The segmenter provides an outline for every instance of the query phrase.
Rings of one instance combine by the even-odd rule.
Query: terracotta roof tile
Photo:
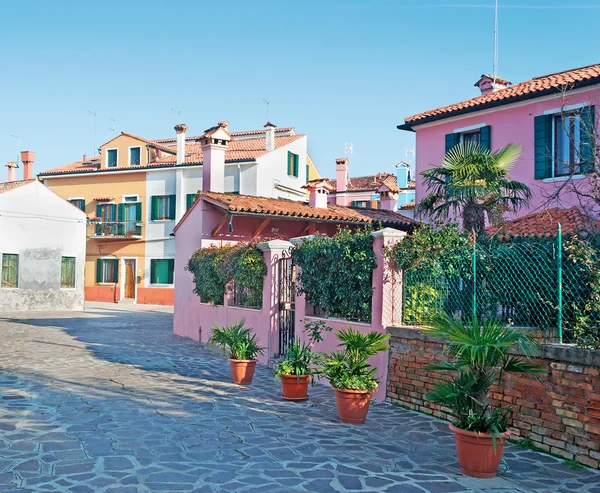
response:
[[[396,213],[384,210],[355,208],[340,206],[329,203],[327,208],[319,208],[311,207],[307,203],[285,199],[277,199],[226,193],[219,193],[202,191],[198,194],[211,202],[231,212],[243,213],[270,216],[277,216],[310,219],[343,223],[355,223],[372,224],[380,222],[385,226],[410,227],[418,224],[416,221]]]
[[[405,118],[405,125],[400,127],[408,127],[452,116],[453,114],[474,111],[486,107],[509,103],[545,93],[558,92],[566,86],[579,86],[600,83],[600,63],[588,66],[542,76],[493,92],[454,104],[416,114]]]
[[[0,182],[0,194],[20,187],[36,181],[36,179],[30,179],[26,180],[18,180],[10,182]]]
[[[413,200],[407,203],[400,206],[399,209],[402,210],[411,210],[415,209],[416,205],[416,199],[413,199]]]
[[[549,237],[556,236],[557,232],[557,223],[561,224],[563,234],[568,235],[586,233],[600,229],[600,222],[591,218],[577,207],[574,206],[568,209],[553,208],[530,214],[510,221],[506,221],[500,228],[496,227],[491,227],[487,228],[487,232],[491,235],[498,234],[504,236],[536,236]]]
[[[234,132],[230,132],[230,134],[235,141],[235,137],[239,137],[259,135],[265,135],[266,131],[265,128],[261,130],[254,130]],[[176,144],[176,137],[171,137],[173,138],[159,139],[154,140],[154,142],[165,144]],[[288,133],[294,131],[294,127],[286,127],[284,128],[275,128],[276,135],[279,133]],[[200,139],[202,135],[197,136],[186,136],[186,141],[195,141]]]
[[[370,192],[377,193],[378,189],[383,182],[392,190],[400,191],[400,189],[397,185],[397,179],[396,175],[389,173],[377,173],[379,174],[348,178],[347,191],[350,192]],[[329,179],[329,181],[335,189],[337,183],[337,179]],[[413,179],[408,183],[408,188],[415,188],[415,183]]]

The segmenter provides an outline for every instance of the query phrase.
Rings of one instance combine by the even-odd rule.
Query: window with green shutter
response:
[[[75,288],[75,257],[62,257],[61,270],[61,288]]]
[[[176,195],[166,195],[162,196],[152,196],[151,201],[151,220],[170,220],[175,219],[176,209]]]
[[[151,259],[151,284],[173,284],[174,259]]]
[[[552,166],[552,123],[553,119],[552,115],[539,115],[534,118],[534,179],[543,179],[552,177],[553,173]]]
[[[16,254],[2,254],[2,274],[1,288],[18,288],[18,260],[19,256]]]
[[[446,153],[454,147],[454,146],[460,142],[460,134],[458,133],[451,133],[445,135],[445,153]]]
[[[595,141],[597,134],[597,125],[595,117],[595,107],[592,105],[584,107],[581,111],[581,124],[580,147],[580,171],[585,174],[592,172],[595,168],[595,157],[597,154]]]
[[[193,204],[197,195],[198,194],[187,194],[186,197],[186,210],[188,210]]]
[[[85,212],[85,199],[69,199],[69,202],[73,205],[77,207],[81,210]]]
[[[141,148],[139,147],[131,147],[129,150],[129,165],[132,166],[140,165],[141,161]]]
[[[288,150],[287,170],[287,174],[290,176],[299,177],[299,155],[293,153]]]
[[[109,149],[111,150],[107,150],[107,167],[111,168],[112,167],[117,167],[118,163],[118,150],[116,149]]]
[[[97,263],[96,278],[97,283],[118,283],[118,259],[97,259]]]

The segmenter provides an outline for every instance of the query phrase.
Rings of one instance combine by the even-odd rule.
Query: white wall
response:
[[[48,189],[41,183],[36,181],[0,194],[0,253],[19,254],[18,288],[0,288],[0,311],[43,310],[81,310],[84,306],[84,276],[86,245],[86,214]],[[76,280],[74,289],[61,289],[61,262],[63,256],[76,258]]]

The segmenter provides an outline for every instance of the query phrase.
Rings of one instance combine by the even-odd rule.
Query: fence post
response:
[[[563,342],[563,289],[562,254],[562,228],[560,222],[557,225],[557,299],[558,311],[557,315],[558,337],[559,343],[562,344]]]
[[[473,231],[473,242],[472,263],[473,285],[472,308],[472,316],[476,318],[477,312],[477,255],[476,251],[477,241],[477,237],[475,231]]]

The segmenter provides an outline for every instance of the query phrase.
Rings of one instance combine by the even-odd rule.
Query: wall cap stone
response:
[[[294,246],[288,241],[276,239],[265,242],[258,243],[256,246],[263,252],[267,251],[280,250],[286,250]]]
[[[373,232],[370,235],[374,238],[401,238],[405,237],[408,233],[392,228],[387,227]]]
[[[320,235],[318,235],[312,234],[314,235],[309,235],[291,238],[289,241],[295,246],[299,246],[300,245],[305,241],[314,239],[318,237]]]

